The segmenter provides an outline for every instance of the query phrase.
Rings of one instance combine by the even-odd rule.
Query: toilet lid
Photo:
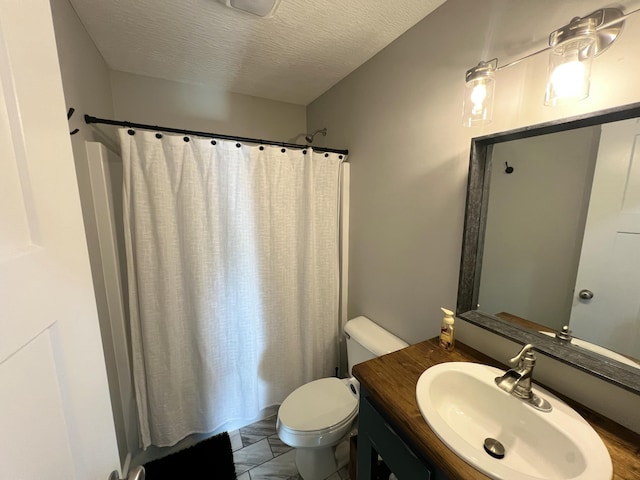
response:
[[[313,431],[325,429],[342,422],[351,416],[357,410],[358,404],[357,398],[351,393],[348,386],[338,378],[330,377],[310,382],[300,387],[290,394],[281,405],[278,414],[281,422],[290,429],[300,431]]]

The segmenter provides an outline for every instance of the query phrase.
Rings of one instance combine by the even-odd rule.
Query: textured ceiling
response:
[[[273,18],[261,18],[228,8],[216,0],[70,0],[85,27],[111,69],[169,80],[208,85],[238,93],[304,105],[308,104],[369,59],[443,3],[446,0],[283,0]]]

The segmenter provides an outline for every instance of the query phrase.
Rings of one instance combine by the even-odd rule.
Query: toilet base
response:
[[[303,480],[324,480],[339,469],[347,465],[349,458],[349,442],[345,440],[334,446],[322,448],[296,448],[296,467]]]

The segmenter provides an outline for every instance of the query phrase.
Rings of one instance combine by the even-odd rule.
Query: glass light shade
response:
[[[557,34],[558,41],[567,36],[568,38],[553,45],[555,32],[552,35],[549,63],[548,78],[545,96],[545,105],[553,106],[572,103],[586,98],[589,94],[591,66],[596,49],[596,36],[595,25],[587,24],[579,33],[574,35],[570,32],[563,31]]]
[[[469,127],[489,123],[492,119],[494,91],[495,89],[495,80],[492,73],[473,79],[466,82],[463,107],[463,125]]]

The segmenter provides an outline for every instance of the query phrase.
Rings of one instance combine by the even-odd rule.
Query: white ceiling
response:
[[[273,18],[261,18],[231,9],[216,0],[69,0],[110,68],[116,70],[174,81],[210,85],[233,92],[303,105],[307,105],[377,53],[444,2],[444,0],[283,0]]]

